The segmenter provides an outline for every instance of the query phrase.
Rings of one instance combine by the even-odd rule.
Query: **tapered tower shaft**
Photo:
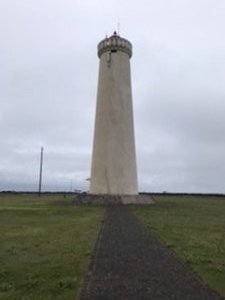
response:
[[[130,60],[132,53],[132,46],[130,42],[114,33],[114,35],[101,41],[98,45],[98,55],[100,59],[97,100],[93,149],[90,188],[90,193],[95,194],[126,195],[134,195],[138,193],[134,131],[131,84],[130,67]]]

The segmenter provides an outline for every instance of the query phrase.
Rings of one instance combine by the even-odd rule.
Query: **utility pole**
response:
[[[40,163],[40,167],[39,182],[39,198],[41,196],[41,192],[42,182],[42,172],[43,158],[43,147],[41,147]]]

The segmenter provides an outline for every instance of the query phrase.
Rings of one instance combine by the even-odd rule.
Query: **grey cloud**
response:
[[[1,137],[0,158],[0,189],[37,189],[40,147],[45,146],[43,181],[44,189],[49,190],[78,188],[87,189],[90,169],[98,70],[97,44],[106,34],[110,35],[120,22],[120,34],[132,41],[134,51],[131,62],[136,141],[139,181],[139,189],[149,191],[164,191],[225,192],[223,180],[225,173],[224,157],[225,147],[224,137],[225,127],[224,115],[225,107],[224,99],[225,95],[224,80],[225,75],[224,2],[211,0],[203,1],[151,1],[143,0],[137,4],[135,1],[113,1],[109,2],[95,1],[36,1],[32,2],[11,0],[1,4],[0,15],[1,24],[0,29],[1,42],[0,57],[0,133]]]

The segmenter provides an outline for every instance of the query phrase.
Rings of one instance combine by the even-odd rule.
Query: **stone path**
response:
[[[168,300],[172,299],[181,300],[219,300],[224,299],[215,292],[207,288],[199,279],[189,272],[179,259],[158,240],[154,234],[145,229],[141,222],[134,217],[125,206],[112,206],[107,208],[105,223],[100,234],[88,271],[85,278],[83,288],[80,295],[80,300],[134,300]]]

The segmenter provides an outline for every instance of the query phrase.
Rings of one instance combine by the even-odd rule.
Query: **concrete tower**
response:
[[[137,181],[136,158],[135,149],[134,132],[131,85],[130,68],[130,59],[132,55],[132,46],[129,41],[121,37],[114,32],[112,36],[101,41],[98,45],[98,56],[100,60],[97,100],[94,140],[93,147],[91,177],[90,182],[90,194],[125,195],[138,195]]]

